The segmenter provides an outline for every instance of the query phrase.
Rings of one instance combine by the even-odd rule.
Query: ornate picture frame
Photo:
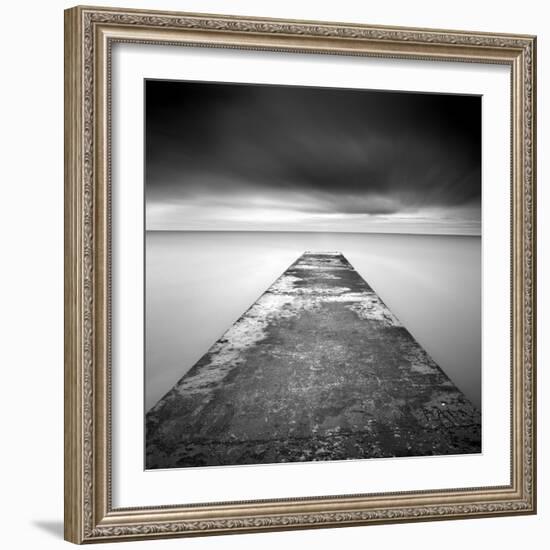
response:
[[[357,25],[105,8],[77,7],[65,11],[65,528],[65,539],[75,543],[105,542],[173,537],[481,517],[536,513],[536,278],[536,173],[536,38],[531,36]],[[112,390],[111,227],[114,215],[111,202],[111,128],[112,48],[117,43],[128,43],[330,55],[415,60],[426,62],[457,62],[507,66],[510,70],[511,156],[510,179],[511,198],[510,261],[511,301],[510,416],[510,483],[496,486],[353,494],[204,503],[188,503],[114,508],[112,497]]]

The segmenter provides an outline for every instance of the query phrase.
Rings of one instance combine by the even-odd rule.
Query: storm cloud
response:
[[[300,87],[164,81],[146,81],[146,221],[148,229],[336,231],[386,231],[479,234],[481,223],[481,97],[475,96]]]

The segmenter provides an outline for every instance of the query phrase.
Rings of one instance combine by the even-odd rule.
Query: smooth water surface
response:
[[[268,287],[306,250],[340,251],[466,396],[479,408],[481,400],[481,237],[385,234],[330,233],[150,231],[146,233],[146,327],[145,406],[147,411],[177,382]]]

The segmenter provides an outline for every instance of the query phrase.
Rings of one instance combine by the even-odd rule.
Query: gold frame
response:
[[[536,38],[532,36],[372,26],[104,8],[76,7],[65,11],[65,500],[65,539],[77,543],[342,526],[536,513],[535,354],[536,345],[535,244],[535,97]],[[132,42],[212,47],[456,61],[505,64],[511,68],[512,161],[511,166],[512,204],[512,272],[511,485],[498,487],[241,502],[128,509],[113,509],[111,502],[110,455],[110,243],[109,161],[110,147],[110,55],[113,42]]]

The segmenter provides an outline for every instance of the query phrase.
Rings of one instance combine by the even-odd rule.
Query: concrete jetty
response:
[[[207,466],[477,453],[481,452],[481,429],[480,414],[385,305],[376,293],[339,252],[307,252],[298,258],[146,415],[146,469]]]

